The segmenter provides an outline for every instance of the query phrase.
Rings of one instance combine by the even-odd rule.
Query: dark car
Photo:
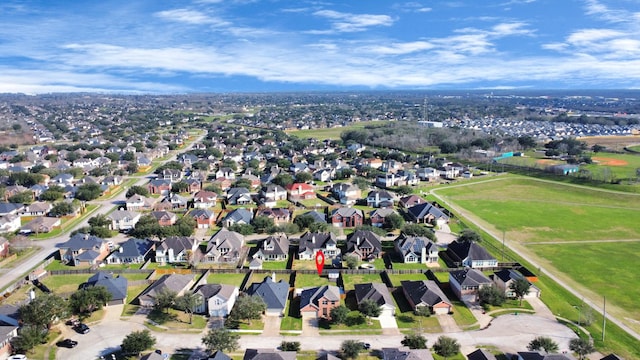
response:
[[[70,339],[65,339],[56,343],[57,346],[60,347],[72,348],[76,346],[78,343],[77,341]]]
[[[75,331],[82,334],[87,334],[90,330],[90,329],[87,325],[83,323],[79,323],[79,324],[75,326]]]
[[[371,345],[368,343],[361,342],[361,345],[363,349],[368,350],[370,349]]]

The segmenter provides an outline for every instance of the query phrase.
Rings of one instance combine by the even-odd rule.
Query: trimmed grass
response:
[[[319,286],[326,285],[335,285],[335,283],[330,283],[327,277],[321,277],[317,275],[300,274],[296,274],[295,285],[296,288],[302,288]]]
[[[162,313],[155,310],[148,314],[148,319],[168,328],[174,330],[204,329],[207,321],[205,317],[201,315],[193,315],[191,324],[189,324],[189,316],[185,312],[173,309],[169,309],[168,313]]]
[[[262,265],[262,269],[267,270],[282,270],[287,269],[287,261],[264,261]]]
[[[401,285],[401,281],[404,280],[428,280],[428,279],[425,274],[388,274],[389,278],[391,282],[394,287],[400,287]]]
[[[240,286],[244,280],[246,274],[242,273],[210,273],[207,279],[207,284],[225,284],[229,285]]]
[[[41,279],[41,282],[47,286],[52,292],[57,293],[69,293],[74,292],[78,289],[79,285],[87,281],[91,274],[68,274],[66,275],[60,275],[48,276],[45,278]]]
[[[318,129],[298,130],[289,130],[285,132],[291,135],[300,138],[304,139],[311,138],[321,140],[329,139],[334,140],[340,139],[340,135],[345,131],[357,129],[364,129],[365,126],[375,124],[383,125],[387,123],[386,121],[376,121],[374,122],[359,122],[348,126],[333,128]]]
[[[358,284],[374,282],[382,282],[381,276],[378,274],[343,274],[344,287],[345,291],[352,290],[356,287],[353,285]]]

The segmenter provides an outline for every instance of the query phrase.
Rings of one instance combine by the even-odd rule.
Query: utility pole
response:
[[[505,256],[505,230],[503,230],[502,245],[502,262],[504,262]]]
[[[606,315],[606,296],[603,296],[603,321],[602,338],[603,343],[605,339]]]

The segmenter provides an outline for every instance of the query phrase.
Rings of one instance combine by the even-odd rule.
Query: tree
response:
[[[592,152],[596,153],[601,152],[606,149],[606,147],[598,144],[594,144],[591,148]]]
[[[360,312],[369,317],[375,317],[379,316],[382,310],[379,304],[375,301],[371,299],[365,299],[359,304],[358,308]]]
[[[401,341],[402,345],[409,347],[411,349],[427,349],[427,339],[423,336],[419,334],[413,333],[415,334],[411,334],[405,335],[404,339]]]
[[[107,216],[103,214],[99,214],[99,215],[92,217],[88,220],[88,224],[92,227],[106,227],[112,224],[111,220],[107,218]]]
[[[526,279],[524,278],[520,278],[515,280],[515,281],[511,283],[510,288],[515,294],[519,299],[520,305],[521,307],[523,298],[528,293],[531,286],[530,282]]]
[[[59,217],[71,214],[74,212],[74,208],[72,204],[68,202],[60,202],[53,205],[51,211],[50,209],[49,215],[55,217]]]
[[[33,192],[31,191],[25,191],[14,195],[8,198],[9,203],[16,203],[29,204],[34,201],[33,200]]]
[[[310,232],[317,233],[321,233],[328,232],[329,230],[329,224],[320,222],[315,222],[311,224],[308,229]]]
[[[348,255],[344,257],[344,259],[349,269],[354,269],[358,267],[359,261],[357,257],[352,255]]]
[[[134,354],[138,355],[143,351],[151,348],[156,344],[156,339],[152,336],[149,331],[145,329],[140,331],[134,331],[127,335],[123,340],[121,345],[121,349],[124,354]]]
[[[127,191],[126,196],[128,198],[136,194],[144,196],[148,196],[149,194],[148,189],[145,187],[135,185],[130,187]]]
[[[73,313],[77,314],[86,315],[97,310],[99,310],[112,299],[112,294],[103,286],[92,286],[90,287],[86,287],[71,294],[69,301],[69,305]]]
[[[342,354],[344,358],[349,359],[357,358],[361,349],[362,349],[362,345],[359,341],[353,340],[346,340],[342,342],[340,349]]]
[[[305,229],[315,222],[315,219],[310,215],[300,215],[295,218],[293,222],[301,229]]]
[[[402,231],[405,235],[410,236],[426,237],[433,241],[437,241],[435,234],[432,230],[420,224],[406,224],[402,227]]]
[[[411,186],[405,185],[401,185],[403,186],[398,186],[395,190],[398,194],[403,196],[406,195],[410,194],[413,192],[413,188]]]
[[[272,181],[273,184],[278,185],[284,188],[285,188],[293,183],[293,177],[289,174],[285,173],[281,173],[276,176]]]
[[[75,197],[76,198],[83,201],[90,201],[96,199],[101,196],[102,190],[99,184],[85,184],[78,187]]]
[[[56,319],[63,319],[67,317],[69,313],[69,309],[66,301],[60,296],[50,293],[46,293],[37,297],[30,302],[20,307],[19,312],[20,318],[24,324],[38,326],[47,330]]]
[[[39,326],[31,325],[24,325],[19,329],[17,337],[11,340],[11,344],[14,350],[21,352],[30,352],[34,348],[42,343],[46,342],[48,331]]]
[[[229,227],[229,230],[232,231],[239,233],[242,235],[246,235],[245,236],[254,234],[254,228],[252,225],[248,224],[237,223]]]
[[[595,351],[595,349],[591,343],[588,339],[579,338],[575,338],[570,340],[569,345],[569,349],[573,351],[578,355],[580,360],[585,359],[587,355]]]
[[[127,161],[134,161],[135,159],[135,153],[131,152],[127,152],[122,155],[122,160]]]
[[[52,202],[62,199],[64,195],[63,194],[63,189],[57,186],[48,189],[39,195],[40,200]]]
[[[239,348],[239,342],[240,335],[225,328],[221,328],[217,329],[211,329],[202,339],[202,343],[206,346],[207,351],[211,353],[217,350],[224,352],[234,351]]]
[[[300,342],[294,341],[295,342],[282,341],[280,347],[281,350],[284,351],[293,351],[297,352],[300,350],[301,346]]]
[[[449,357],[454,355],[459,352],[460,346],[458,342],[454,339],[443,335],[439,337],[436,341],[433,346],[433,350],[439,355],[446,359]]]
[[[418,316],[426,317],[430,317],[432,313],[431,314],[431,309],[427,306],[419,306],[414,310],[414,314]]]
[[[300,183],[305,183],[310,181],[313,180],[313,176],[310,173],[302,171],[303,172],[298,172],[295,176],[295,182]]]
[[[259,319],[261,315],[266,309],[266,305],[264,301],[261,297],[257,296],[240,296],[236,301],[231,312],[232,319],[241,320],[247,320],[248,323],[251,324],[251,320]]]
[[[347,317],[349,313],[349,309],[343,304],[340,304],[330,310],[330,315],[332,323],[337,324],[344,324],[346,321]]]
[[[155,309],[162,312],[166,311],[175,304],[177,296],[176,292],[166,289],[162,289],[164,290],[159,291],[156,296],[154,305]]]
[[[465,229],[463,230],[462,230],[457,240],[459,242],[481,242],[482,239],[479,234],[474,231],[470,229]]]
[[[275,226],[274,221],[272,218],[264,216],[255,216],[252,222],[254,228],[257,233],[263,233],[267,231],[269,229],[274,227]]]
[[[385,228],[392,230],[399,229],[403,227],[405,222],[401,215],[394,213],[390,213],[392,214],[387,215],[384,220],[384,224]]]
[[[539,351],[543,350],[547,353],[556,352],[559,348],[558,344],[548,337],[543,336],[539,336],[535,338],[528,344],[527,349],[530,351]]]
[[[192,320],[193,314],[198,306],[203,302],[201,297],[193,293],[186,292],[185,294],[176,298],[175,302],[175,306],[179,309],[185,312],[189,315],[189,324],[192,324]]]
[[[484,306],[489,305],[496,306],[500,306],[504,303],[505,299],[505,295],[500,289],[493,285],[491,286],[487,286],[481,287],[478,291],[478,297],[480,304]]]

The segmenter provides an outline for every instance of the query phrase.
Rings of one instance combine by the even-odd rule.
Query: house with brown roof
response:
[[[317,318],[331,319],[330,311],[341,304],[340,291],[337,286],[329,285],[325,285],[323,286],[304,289],[300,292],[300,312],[303,317],[313,316]]]
[[[99,263],[108,255],[109,251],[106,243],[102,238],[82,233],[77,233],[66,242],[58,246],[59,248],[59,254],[61,261],[70,265],[77,266],[84,264],[95,265]]]
[[[157,296],[163,292],[172,292],[179,296],[183,295],[194,283],[194,274],[165,274],[146,288],[138,297],[137,300],[139,305],[145,307],[151,307],[155,305]]]
[[[382,245],[379,236],[370,231],[364,230],[358,230],[347,237],[347,250],[346,255],[354,256],[362,261],[375,259],[381,257]]]
[[[205,190],[202,190],[197,192],[194,196],[193,201],[193,208],[204,209],[215,207],[217,203],[218,194],[214,192]]]
[[[263,261],[285,261],[288,255],[290,242],[286,235],[281,234],[279,235],[272,235],[263,240],[259,245],[259,249],[253,256],[254,259],[259,259]]]
[[[151,216],[157,220],[159,225],[162,226],[171,226],[175,224],[177,222],[178,218],[176,214],[175,213],[164,210],[160,211],[154,211],[150,213]]]
[[[43,217],[38,217],[30,221],[21,227],[20,228],[19,232],[23,234],[31,234],[48,233],[61,226],[61,218],[50,217],[42,216]],[[19,217],[17,217],[18,221],[19,223]]]
[[[275,225],[285,224],[291,222],[291,214],[289,210],[285,208],[264,208],[257,211],[256,216],[262,216],[267,217],[273,219]]]
[[[242,253],[242,248],[244,245],[244,236],[239,233],[229,230],[223,227],[212,236],[207,243],[206,247],[201,258],[201,262],[206,263],[236,263],[240,260],[240,256]]]
[[[186,216],[193,218],[196,222],[196,227],[200,229],[209,228],[215,223],[216,217],[214,212],[208,209],[196,208],[189,212]]]
[[[331,224],[336,227],[350,228],[359,226],[363,225],[364,217],[362,210],[354,208],[348,207],[341,207],[333,210],[330,217]]]
[[[447,297],[437,284],[431,280],[417,280],[415,281],[401,281],[402,290],[405,297],[414,311],[420,307],[427,307],[434,314],[447,314],[451,312],[453,308],[452,302]]]

